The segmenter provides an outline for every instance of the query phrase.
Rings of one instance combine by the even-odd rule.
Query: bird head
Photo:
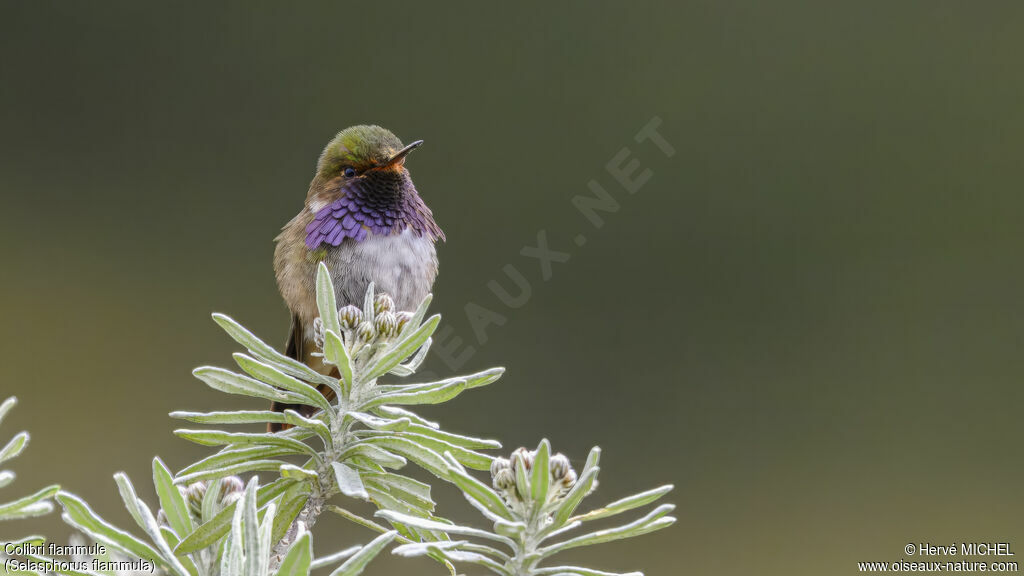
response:
[[[405,164],[408,154],[423,143],[419,140],[405,145],[390,131],[375,125],[359,125],[342,130],[327,145],[319,158],[316,175],[310,187],[306,204],[313,217],[307,226],[306,245],[312,250],[325,243],[336,246],[349,237],[360,242],[370,234],[395,234],[409,228],[418,235],[426,234],[433,239],[443,239],[444,235],[434,221],[431,212],[418,195]]]
[[[391,131],[375,125],[358,125],[346,129],[340,132],[328,143],[320,157],[317,168],[317,175],[325,180],[348,179],[363,177],[390,176],[396,173],[407,172],[404,165],[407,155],[414,149],[422,144],[422,139],[405,146]]]

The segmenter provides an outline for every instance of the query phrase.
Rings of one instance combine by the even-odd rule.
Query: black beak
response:
[[[409,144],[396,153],[383,164],[380,168],[385,168],[390,167],[401,161],[413,150],[423,144],[423,140],[418,140]]]

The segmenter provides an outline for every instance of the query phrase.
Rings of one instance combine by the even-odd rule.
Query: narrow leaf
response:
[[[368,381],[385,374],[420,348],[433,333],[441,319],[438,314],[429,319],[421,326],[413,332],[396,343],[377,359],[371,366],[366,369],[364,376]]]
[[[537,449],[534,458],[531,480],[532,496],[538,511],[544,506],[547,500],[550,478],[549,458],[550,456],[550,445],[547,439],[543,439]]]
[[[379,536],[359,550],[357,553],[344,562],[338,569],[331,573],[331,576],[357,576],[362,573],[368,563],[396,538],[398,532],[390,531]]]
[[[646,505],[659,499],[673,489],[673,485],[667,485],[624,498],[607,505],[603,508],[592,511],[574,518],[575,520],[586,521],[594,520],[609,517],[615,515]]]
[[[167,517],[169,526],[179,535],[185,536],[191,533],[195,527],[190,514],[187,502],[174,483],[171,473],[159,458],[153,458],[153,474],[154,484],[161,507]]]
[[[342,493],[350,497],[363,500],[367,500],[369,497],[358,472],[351,468],[340,462],[333,462],[332,465],[338,486]]]
[[[318,266],[316,281],[316,298],[319,314],[325,330],[330,330],[339,334],[341,333],[341,327],[338,314],[338,306],[336,300],[335,290],[329,270],[325,263],[321,262]]]

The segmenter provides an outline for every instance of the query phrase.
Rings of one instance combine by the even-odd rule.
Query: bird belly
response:
[[[414,310],[420,302],[430,291],[437,273],[437,259],[433,241],[407,229],[398,234],[390,235],[368,235],[362,242],[346,241],[336,247],[328,247],[325,260],[333,280],[339,307],[348,304],[361,305],[370,282],[374,283],[376,292],[390,294],[398,310]]]

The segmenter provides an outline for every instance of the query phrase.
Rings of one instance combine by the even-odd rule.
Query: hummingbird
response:
[[[342,130],[326,146],[320,156],[301,211],[285,225],[276,240],[274,267],[278,288],[291,314],[291,324],[285,355],[303,362],[321,373],[330,374],[333,367],[326,366],[315,352],[313,321],[319,314],[316,302],[316,276],[319,263],[325,263],[333,280],[338,306],[360,305],[371,281],[376,291],[389,294],[398,310],[413,310],[430,291],[438,271],[435,243],[446,238],[429,209],[417,191],[405,165],[408,154],[424,142],[419,140],[404,145],[391,131],[375,125],[357,125]],[[271,408],[277,412],[301,407],[274,402]],[[288,426],[270,424],[269,431],[277,431]],[[329,396],[333,393],[325,387],[321,391]]]

